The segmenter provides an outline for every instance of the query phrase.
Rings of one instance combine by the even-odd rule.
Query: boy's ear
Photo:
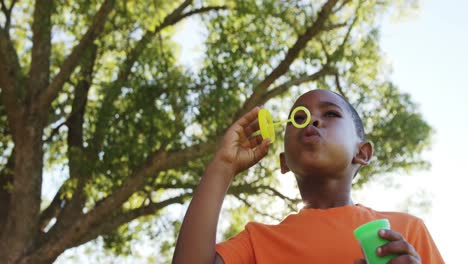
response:
[[[358,150],[358,151],[353,158],[353,163],[356,163],[364,166],[369,164],[373,154],[373,147],[371,143],[372,142],[364,141],[366,142],[359,143]]]
[[[286,163],[285,155],[284,152],[281,152],[279,156],[280,160],[281,173],[284,174],[290,171]]]

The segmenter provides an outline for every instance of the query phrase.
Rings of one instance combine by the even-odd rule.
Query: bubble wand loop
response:
[[[297,106],[292,112],[289,119],[282,121],[277,122],[273,122],[270,112],[266,109],[260,109],[258,113],[258,119],[260,130],[253,133],[251,136],[256,136],[261,135],[263,139],[270,139],[272,144],[275,139],[275,132],[274,127],[278,125],[290,122],[297,128],[305,128],[311,121],[311,116],[310,112],[306,107],[302,106]],[[306,115],[306,120],[301,123],[297,123],[294,117],[298,111],[303,111]]]

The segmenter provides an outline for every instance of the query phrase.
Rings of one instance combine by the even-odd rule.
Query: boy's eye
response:
[[[294,118],[295,122],[299,124],[302,124],[304,121],[305,123],[306,117],[302,115],[295,115]]]
[[[333,111],[329,111],[325,113],[325,116],[328,117],[340,117],[342,116],[338,113]]]

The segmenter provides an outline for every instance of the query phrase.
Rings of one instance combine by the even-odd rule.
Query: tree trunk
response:
[[[14,156],[14,148],[11,154],[7,163],[4,168],[0,173],[0,238],[5,230],[5,226],[8,215],[11,193],[11,188],[13,181]]]
[[[38,220],[40,209],[42,177],[43,156],[42,139],[42,120],[35,115],[31,115],[22,120],[24,125],[23,131],[18,131],[15,140],[14,165],[13,175],[15,175],[13,182],[13,188],[11,192],[8,216],[5,227],[0,239],[0,258],[3,263],[15,263],[22,257],[33,249],[36,243],[38,228]]]

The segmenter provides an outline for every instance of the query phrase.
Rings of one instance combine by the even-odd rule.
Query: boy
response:
[[[304,128],[300,129],[288,124],[286,128],[284,141],[285,151],[280,154],[281,170],[283,174],[291,170],[295,175],[303,202],[305,206],[299,213],[290,215],[277,225],[267,225],[250,222],[242,232],[230,239],[217,245],[215,243],[217,221],[225,194],[233,177],[257,163],[267,154],[269,142],[258,137],[251,137],[252,133],[258,129],[257,115],[259,108],[254,109],[235,122],[227,131],[212,161],[207,167],[200,184],[194,194],[182,225],[174,255],[173,263],[335,263],[365,263],[358,243],[353,236],[353,230],[363,224],[375,219],[388,218],[391,224],[391,230],[380,230],[378,235],[390,242],[377,249],[377,254],[383,256],[394,254],[398,255],[389,263],[393,264],[412,263],[437,264],[444,263],[440,254],[423,222],[418,218],[404,213],[378,212],[353,202],[350,195],[352,180],[360,168],[368,164],[372,156],[372,145],[365,141],[362,123],[354,108],[342,97],[332,92],[324,90],[314,90],[301,95],[292,107],[304,106],[311,112],[312,122]],[[299,123],[306,118],[298,113],[294,118]]]

